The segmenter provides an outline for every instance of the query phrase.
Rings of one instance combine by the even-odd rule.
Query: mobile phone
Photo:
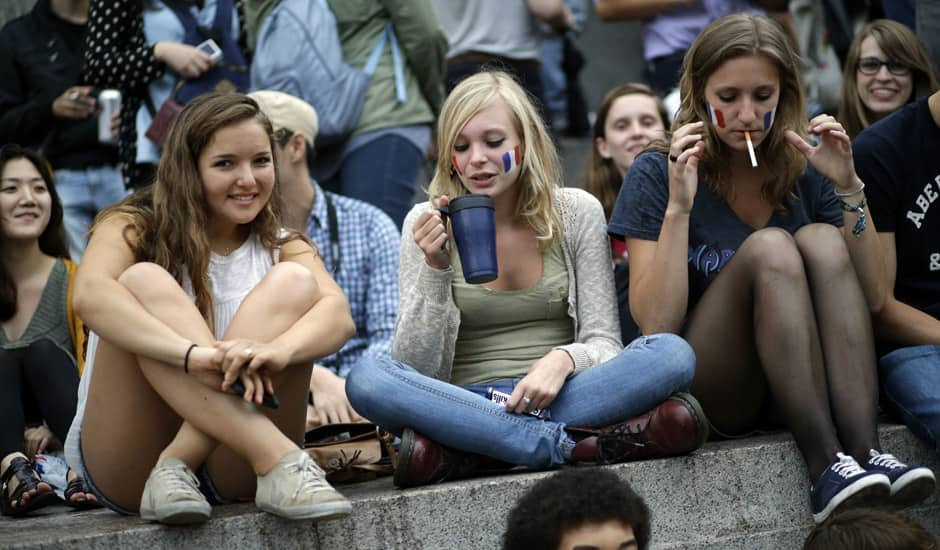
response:
[[[223,58],[223,52],[214,40],[210,38],[196,46],[197,49],[209,55],[210,59],[213,63],[219,63]]]
[[[275,394],[264,393],[262,403],[262,405],[273,409],[278,409],[280,404],[279,400]],[[245,387],[243,383],[239,378],[232,385],[229,392],[235,395],[243,396],[245,392]]]
[[[497,404],[505,406],[511,394],[504,393],[491,387],[487,391],[487,395],[491,401]],[[544,409],[539,408],[526,411],[525,413],[542,419],[545,415]]]

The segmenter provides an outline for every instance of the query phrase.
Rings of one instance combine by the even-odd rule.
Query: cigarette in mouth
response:
[[[750,134],[749,132],[745,131],[744,134],[746,139],[747,147],[752,167],[756,167],[758,166],[754,149]]]

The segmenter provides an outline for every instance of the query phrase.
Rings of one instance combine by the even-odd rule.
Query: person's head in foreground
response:
[[[882,510],[868,509],[856,509],[833,515],[825,522],[816,526],[806,539],[803,550],[935,550],[940,548],[937,538],[917,523],[902,514]]]
[[[564,469],[535,483],[518,501],[510,512],[503,540],[503,550],[642,550],[648,547],[650,536],[650,512],[643,500],[628,484],[609,469],[598,468]]]

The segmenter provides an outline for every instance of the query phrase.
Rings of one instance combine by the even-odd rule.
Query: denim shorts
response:
[[[85,481],[88,488],[97,498],[99,503],[116,512],[125,515],[138,515],[124,508],[109,500],[98,488],[86,467],[81,445],[81,425],[73,426],[65,447],[66,458],[70,468],[76,471]],[[199,487],[200,491],[211,505],[217,505],[235,502],[221,497],[208,474],[206,466],[202,465],[196,472],[196,476],[199,481]]]

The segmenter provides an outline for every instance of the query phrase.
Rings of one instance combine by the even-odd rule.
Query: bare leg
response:
[[[209,435],[245,458],[258,472],[267,471],[285,454],[297,448],[268,418],[235,396],[224,394],[195,381],[178,367],[134,356],[102,339],[98,345],[83,425],[82,448],[87,468],[96,485],[116,504],[129,510],[137,510],[145,481],[160,455],[177,434],[184,417],[198,431]],[[121,280],[151,313],[197,344],[212,345],[214,339],[195,306],[169,274],[154,264],[135,264],[126,271]]]
[[[753,428],[770,402],[779,408],[803,455],[812,478],[816,479],[834,459],[840,447],[830,414],[820,343],[802,259],[792,237],[781,229],[764,229],[754,233],[746,240],[708,288],[690,316],[685,335],[696,352],[697,368],[692,388],[713,424],[724,432],[739,433]]]
[[[800,229],[794,236],[806,266],[824,356],[832,414],[840,440],[861,465],[867,461],[869,448],[880,449],[877,433],[877,405],[878,393],[873,333],[869,311],[841,232],[838,228],[827,224],[812,224]]]
[[[319,293],[316,281],[306,268],[293,262],[284,262],[276,265],[245,299],[227,329],[223,339],[246,338],[261,342],[269,342],[284,332],[312,307]],[[302,446],[305,429],[307,394],[313,363],[306,365],[292,365],[272,377],[281,406],[276,410],[261,408],[262,412],[297,446]],[[228,448],[218,446],[209,458],[208,464],[210,475],[220,494],[228,498],[236,498],[240,495],[254,495],[256,474],[245,460]]]

